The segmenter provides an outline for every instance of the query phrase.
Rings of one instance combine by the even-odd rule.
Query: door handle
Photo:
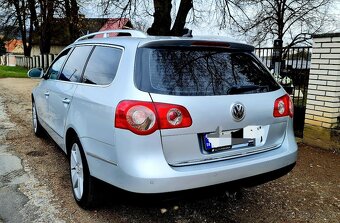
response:
[[[70,99],[66,98],[65,98],[61,101],[65,104],[68,104],[72,101]]]
[[[50,94],[48,91],[44,93],[44,94],[47,98]]]

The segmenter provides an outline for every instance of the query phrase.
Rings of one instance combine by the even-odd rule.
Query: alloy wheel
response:
[[[32,109],[32,119],[34,131],[36,134],[38,126],[37,117],[35,105],[33,102]]]
[[[77,143],[74,143],[71,150],[71,158],[70,162],[71,166],[70,166],[72,186],[76,199],[80,200],[82,198],[84,189],[84,173],[82,160],[80,151],[79,147]]]

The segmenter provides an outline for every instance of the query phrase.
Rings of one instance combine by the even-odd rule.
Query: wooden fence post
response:
[[[53,55],[51,54],[48,55],[49,61],[48,67],[49,66],[50,66],[53,60]]]

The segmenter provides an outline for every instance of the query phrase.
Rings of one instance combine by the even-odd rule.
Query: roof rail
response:
[[[123,33],[130,34],[132,38],[133,37],[145,38],[148,36],[144,32],[136,30],[120,29],[116,29],[118,30],[108,30],[97,32],[92,33],[85,35],[81,37],[74,41],[77,42],[81,40],[89,39],[90,37],[94,37],[94,36],[103,34],[103,38],[105,38],[109,37],[109,34],[112,33]]]

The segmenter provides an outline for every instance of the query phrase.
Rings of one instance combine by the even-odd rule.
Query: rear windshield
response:
[[[279,89],[279,85],[274,80],[272,76],[252,54],[247,52],[238,52],[218,49],[196,48],[183,47],[177,48],[140,48],[137,53],[137,60],[135,74],[135,80],[137,88],[143,91],[162,94],[173,95],[187,95],[194,96],[240,94],[259,93],[273,91]]]

